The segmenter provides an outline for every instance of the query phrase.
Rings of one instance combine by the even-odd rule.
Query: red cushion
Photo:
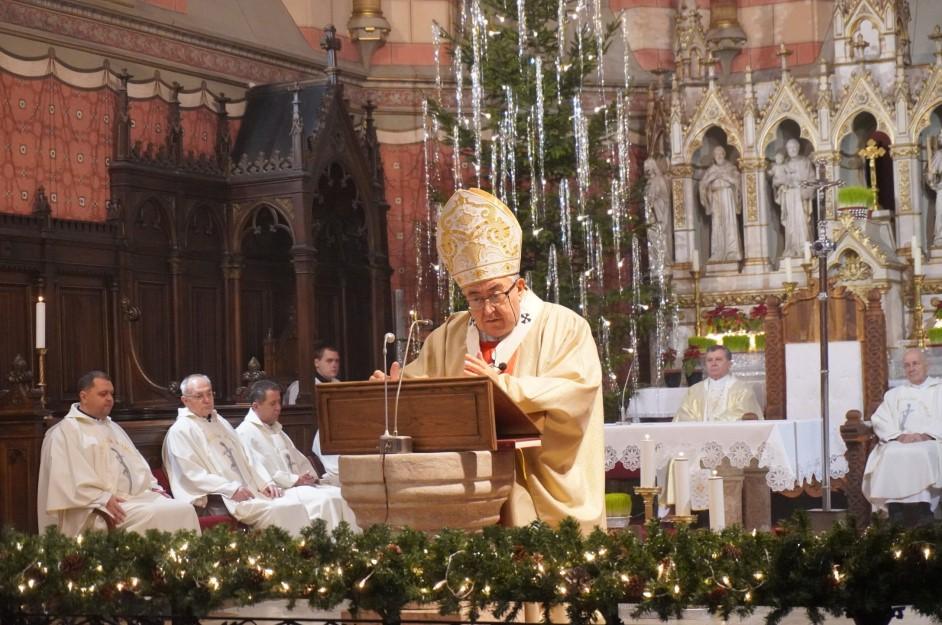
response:
[[[226,525],[235,530],[239,528],[239,524],[237,520],[230,515],[211,515],[207,516],[202,516],[198,517],[200,528],[203,530],[222,524]],[[152,469],[152,472],[159,484],[168,494],[172,495],[168,477],[162,467]]]

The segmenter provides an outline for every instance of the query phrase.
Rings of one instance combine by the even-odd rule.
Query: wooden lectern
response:
[[[543,415],[528,416],[498,387],[487,377],[406,379],[402,381],[398,411],[398,434],[413,437],[413,452],[464,451],[492,451],[526,445],[529,440],[537,444],[542,429]],[[343,382],[316,385],[316,400],[321,449],[326,453],[344,455],[379,453],[379,437],[385,432],[384,385],[380,382]],[[388,389],[389,432],[393,432],[396,409],[396,383],[390,381]]]

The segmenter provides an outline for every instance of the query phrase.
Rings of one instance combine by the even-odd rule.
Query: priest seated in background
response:
[[[336,486],[321,483],[311,462],[296,447],[279,422],[282,401],[280,385],[270,380],[261,380],[253,384],[249,392],[251,406],[243,421],[236,429],[243,442],[254,455],[254,460],[265,468],[277,486],[286,490],[297,490],[310,519],[321,518],[325,520],[328,528],[336,527],[343,520],[355,527],[355,517],[353,512],[342,498],[340,489]]]
[[[752,389],[745,383],[730,373],[732,365],[732,355],[727,347],[719,345],[712,345],[707,349],[705,358],[707,378],[689,388],[687,393],[673,421],[729,422],[742,420],[746,415],[754,415],[758,420],[763,418],[762,410]]]
[[[106,529],[109,524],[103,515],[107,515],[115,528],[143,533],[150,528],[169,532],[184,530],[201,531],[193,506],[173,499],[160,487],[149,466],[123,429],[109,417],[114,404],[114,387],[108,375],[101,371],[90,371],[78,380],[79,400],[64,418],[46,433],[42,447],[37,501],[40,531],[50,525],[57,525],[62,533],[72,537],[91,529]]]
[[[519,276],[521,255],[521,227],[511,211],[497,197],[478,189],[457,190],[444,206],[437,225],[438,254],[468,302],[468,311],[454,314],[428,336],[417,359],[403,368],[403,377],[487,376],[502,390],[542,429],[541,446],[519,449],[516,458],[515,484],[502,512],[503,523],[522,526],[539,519],[555,525],[568,515],[574,517],[585,531],[605,524],[601,368],[595,341],[586,320],[568,308],[540,300]],[[401,367],[393,362],[388,377],[398,379]],[[382,380],[387,374],[376,370],[371,379]]]
[[[880,442],[869,455],[862,482],[862,491],[875,510],[887,510],[891,522],[913,526],[931,521],[942,492],[942,380],[928,376],[928,365],[924,352],[911,348],[904,354],[903,367],[907,382],[903,385],[889,390],[871,418],[873,429]]]
[[[284,493],[263,466],[254,463],[251,454],[230,424],[215,411],[212,386],[208,376],[193,373],[181,382],[183,408],[179,408],[177,418],[168,431],[163,444],[163,462],[175,497],[195,506],[200,515],[230,514],[242,523],[256,527],[278,526],[297,536],[309,522],[308,511],[294,488]]]

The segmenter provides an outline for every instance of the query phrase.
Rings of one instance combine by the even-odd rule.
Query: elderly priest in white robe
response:
[[[179,408],[177,418],[168,431],[163,444],[163,461],[175,497],[195,505],[200,515],[230,514],[242,523],[257,527],[279,526],[295,536],[309,523],[308,510],[293,488],[284,493],[263,466],[254,463],[251,452],[246,448],[232,426],[214,410],[214,399],[210,378],[201,374],[192,374],[181,382],[183,408]]]
[[[198,520],[192,506],[169,497],[158,484],[145,460],[122,428],[109,417],[114,404],[114,387],[108,375],[101,371],[91,371],[78,380],[79,400],[64,418],[46,433],[42,447],[37,503],[40,530],[49,525],[57,525],[64,534],[71,536],[93,529],[106,529],[108,524],[103,515],[109,516],[116,528],[142,533],[150,529],[168,531],[187,530],[200,531]]]
[[[904,354],[903,367],[908,382],[887,392],[882,403],[871,417],[874,432],[880,442],[869,455],[862,482],[862,491],[875,510],[886,509],[892,522],[912,526],[930,521],[942,493],[942,380],[928,376],[928,365],[924,353],[912,348]]]
[[[541,446],[522,449],[517,453],[516,482],[501,516],[504,524],[523,525],[539,518],[554,525],[567,516],[575,517],[585,531],[605,525],[603,416],[600,361],[591,330],[585,319],[565,307],[541,301],[519,276],[521,253],[521,229],[512,212],[494,196],[478,189],[458,190],[444,206],[437,227],[438,254],[468,301],[469,311],[454,314],[428,336],[417,359],[404,368],[405,377],[489,376],[530,418],[542,431]],[[388,375],[398,379],[399,365],[394,363]],[[383,379],[385,372],[375,371],[371,379]]]
[[[707,378],[690,387],[673,421],[698,421],[709,422],[714,421],[725,422],[742,420],[746,414],[753,414],[759,419],[763,419],[763,413],[753,389],[730,373],[732,365],[732,354],[725,346],[713,345],[708,348],[705,356]]]
[[[309,459],[298,450],[279,422],[282,404],[281,387],[271,380],[260,380],[251,387],[249,397],[252,404],[242,423],[235,429],[243,442],[254,455],[256,462],[264,466],[276,484],[283,489],[295,491],[304,504],[311,519],[324,518],[328,528],[334,528],[343,520],[355,527],[355,515],[342,497],[340,487],[321,483]]]

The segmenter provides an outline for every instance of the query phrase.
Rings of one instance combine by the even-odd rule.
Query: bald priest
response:
[[[496,197],[479,189],[457,190],[443,208],[437,226],[438,254],[467,300],[469,310],[455,314],[428,336],[417,359],[403,369],[405,378],[432,377],[487,376],[511,398],[542,431],[541,446],[523,449],[517,454],[516,481],[501,517],[505,524],[521,526],[538,519],[554,524],[568,516],[574,517],[585,531],[605,525],[603,416],[600,361],[590,327],[581,316],[562,306],[544,302],[529,289],[520,277],[521,228],[512,212]],[[388,376],[396,380],[400,372],[398,363],[393,363]],[[376,370],[371,379],[382,380],[387,374]]]
[[[196,512],[188,503],[170,498],[158,484],[145,460],[122,428],[109,417],[114,404],[114,387],[108,375],[101,371],[91,371],[78,380],[79,400],[64,418],[46,433],[42,447],[37,503],[40,530],[49,525],[57,525],[62,533],[71,536],[90,530],[107,528],[106,516],[110,518],[114,527],[142,533],[149,529],[168,531],[185,530],[200,531]]]

